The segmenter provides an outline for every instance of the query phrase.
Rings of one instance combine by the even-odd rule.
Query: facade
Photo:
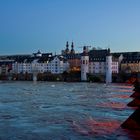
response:
[[[67,60],[70,66],[70,71],[80,71],[81,67],[81,54],[75,54],[71,55],[73,54],[69,54],[64,56]]]
[[[82,55],[81,58],[81,80],[87,80],[87,74],[93,75],[97,76],[95,75],[104,75],[106,77],[106,81],[110,83],[112,80],[112,74],[118,74],[119,72],[119,64],[118,59],[112,56],[110,52],[110,49],[101,49],[99,50],[94,48],[94,49],[87,52],[86,53],[86,57]],[[89,65],[84,64],[84,62],[88,60],[89,58],[89,62],[86,63]],[[87,50],[85,46],[84,48],[83,53],[84,55],[85,50]]]
[[[47,58],[43,61],[43,59],[41,58],[34,58],[32,61],[32,59],[24,61],[19,63],[20,62],[16,62],[12,64],[12,69],[13,73],[40,73],[49,72],[53,74],[60,74],[69,69],[69,63],[66,61],[61,57],[56,56],[52,56]]]
[[[121,52],[119,53],[113,53],[113,55],[117,55],[118,56],[120,61],[119,62],[120,66],[119,64],[120,70],[120,72],[131,74],[129,73],[140,73],[140,52]]]
[[[14,60],[4,59],[5,60],[0,60],[0,75],[8,75],[12,69],[12,65],[14,62]]]
[[[128,61],[122,61],[121,66],[121,71],[125,72],[126,73],[139,73],[140,71],[140,61],[132,61],[126,62]]]
[[[110,53],[111,56],[110,51],[110,49],[103,49],[97,50],[99,49],[96,49],[89,51],[89,60],[90,58],[89,67],[89,73],[100,74],[105,74],[106,72],[106,68],[108,64],[107,61],[107,57]],[[117,73],[119,72],[118,59],[113,56],[112,55],[112,60],[111,65],[112,69],[112,73]]]
[[[16,55],[0,57],[0,75],[20,74],[26,74],[26,73],[30,74],[37,75],[37,73],[46,73],[57,74],[61,74],[65,71],[69,71],[69,64],[67,60],[62,56],[53,56],[52,53],[41,53],[39,50],[38,52],[33,54],[34,55]]]
[[[130,53],[123,54],[123,59],[121,63],[121,71],[128,73],[140,73],[140,53],[136,52],[130,52],[132,53],[128,52]]]

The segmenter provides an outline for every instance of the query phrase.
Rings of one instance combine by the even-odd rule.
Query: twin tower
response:
[[[81,81],[87,81],[87,75],[89,72],[89,58],[88,51],[88,47],[84,46],[83,48],[83,52],[81,58]],[[111,57],[110,52],[106,57],[105,67],[105,71],[106,83],[111,83],[112,81],[112,55]]]

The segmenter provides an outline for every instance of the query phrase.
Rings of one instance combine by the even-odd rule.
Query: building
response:
[[[131,74],[129,73],[140,73],[140,52],[121,52],[117,53],[114,53],[112,54],[119,57],[119,62],[120,72]]]
[[[66,49],[64,50],[62,50],[62,55],[66,60],[67,58],[67,60],[69,64],[70,71],[79,71],[80,73],[81,65],[81,54],[80,53],[76,53],[74,49],[74,44],[72,41],[71,46],[71,51],[69,48],[69,44],[67,40],[66,45]]]
[[[126,73],[140,73],[140,53],[138,52],[132,52],[130,53],[131,52],[122,54],[123,55],[123,59],[121,63],[121,71],[125,72]]]
[[[101,76],[101,75],[105,77],[106,77],[106,81],[111,82],[112,80],[111,81],[112,74],[118,74],[119,72],[119,64],[118,59],[111,55],[113,54],[110,53],[110,49],[95,49],[95,48],[91,50],[87,51],[89,50],[85,46],[83,50],[83,53],[81,57],[81,80],[87,80],[87,74],[89,74],[95,76]]]
[[[7,75],[11,72],[12,68],[12,63],[13,65],[14,61],[15,60],[4,59],[0,60],[0,75]]]
[[[105,74],[106,72],[106,68],[107,64],[106,60],[107,60],[106,56],[110,55],[108,54],[112,55],[110,53],[110,49],[103,49],[97,50],[99,49],[92,49],[94,50],[90,50],[89,53],[89,60],[90,58],[89,63],[89,73],[100,74]],[[116,57],[112,56],[112,73],[117,73],[119,72],[118,65],[118,59]]]
[[[33,57],[31,56],[30,58],[26,58],[21,61],[15,61],[12,65],[12,72],[15,73],[33,73],[37,72],[35,73],[40,73],[49,72],[53,74],[60,74],[64,72],[64,71],[68,71],[69,69],[69,64],[63,57],[59,56],[52,56],[51,54],[38,56]]]

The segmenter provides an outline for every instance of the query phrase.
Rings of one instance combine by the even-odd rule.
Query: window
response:
[[[83,64],[85,64],[85,60],[83,60]]]

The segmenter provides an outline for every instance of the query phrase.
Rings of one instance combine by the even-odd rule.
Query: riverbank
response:
[[[80,71],[76,71],[66,72],[66,71],[61,74],[53,74],[48,72],[46,73],[39,73],[35,76],[37,76],[37,81],[54,81],[71,82],[81,82],[81,73]],[[33,74],[29,73],[21,73],[17,74],[12,74],[4,75],[0,75],[0,80],[4,80],[21,81],[33,81]],[[119,74],[112,74],[112,82],[115,83],[127,83],[132,84],[135,80],[137,76],[129,74],[125,75]],[[91,75],[93,74],[87,74],[87,80],[88,78],[87,82],[92,82],[105,83],[105,75],[97,74]]]

